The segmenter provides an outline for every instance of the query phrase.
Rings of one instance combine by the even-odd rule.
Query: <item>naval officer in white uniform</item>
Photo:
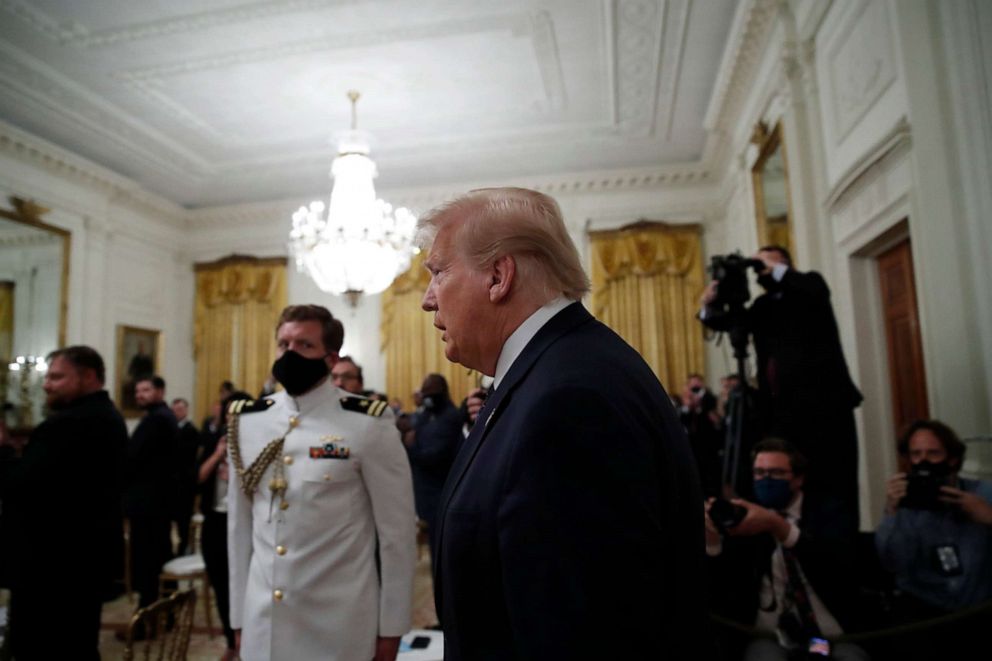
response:
[[[323,306],[305,305],[286,307],[277,326],[278,357],[272,372],[286,390],[254,402],[234,402],[229,416],[228,447],[234,472],[228,492],[231,624],[237,634],[243,661],[267,659],[357,661],[392,661],[396,656],[401,636],[410,629],[415,551],[415,516],[409,464],[387,405],[351,395],[333,386],[327,378],[343,342],[343,327]]]

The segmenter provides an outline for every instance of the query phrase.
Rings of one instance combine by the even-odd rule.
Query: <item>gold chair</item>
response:
[[[127,629],[125,637],[124,661],[134,661],[136,652],[142,655],[137,658],[176,661],[186,660],[192,628],[196,596],[195,590],[191,589],[176,592],[167,598],[161,599],[146,607],[138,610],[132,617]],[[136,640],[142,634],[143,640]]]
[[[161,599],[174,591],[169,584],[181,581],[188,581],[191,589],[195,580],[202,581],[202,597],[207,625],[208,636],[213,639],[214,631],[212,620],[211,589],[202,554],[196,553],[172,559],[164,565],[159,577],[159,595]]]

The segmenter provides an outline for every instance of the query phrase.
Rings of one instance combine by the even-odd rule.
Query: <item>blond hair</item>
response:
[[[478,268],[486,268],[502,255],[514,256],[521,277],[517,282],[544,288],[546,300],[561,295],[572,300],[579,300],[589,289],[589,281],[582,267],[578,252],[566,229],[559,206],[550,196],[529,189],[506,187],[473,190],[433,209],[419,219],[418,226],[418,242],[421,247],[429,246],[443,226],[457,219],[463,221],[456,230],[455,247]]]

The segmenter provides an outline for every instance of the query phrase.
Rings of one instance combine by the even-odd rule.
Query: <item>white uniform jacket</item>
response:
[[[376,636],[400,636],[410,629],[413,575],[416,561],[413,495],[409,464],[391,413],[376,402],[354,397],[327,382],[295,399],[282,391],[248,406],[235,420],[242,466],[249,468],[269,442],[286,434],[282,453],[269,465],[254,492],[246,497],[241,488],[241,479],[232,472],[228,495],[228,541],[231,627],[242,630],[241,657],[244,661],[265,659],[367,661],[374,656]],[[278,461],[286,481],[285,504],[269,488]],[[381,560],[381,581],[375,559],[377,541]]]

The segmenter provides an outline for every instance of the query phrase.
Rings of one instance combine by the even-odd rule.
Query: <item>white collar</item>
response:
[[[800,490],[791,501],[789,505],[783,513],[785,515],[786,519],[793,523],[801,520],[801,516],[803,499],[803,492]]]
[[[575,301],[559,296],[538,309],[531,315],[510,335],[502,346],[496,367],[493,386],[497,388],[519,355],[542,327],[563,309]]]

